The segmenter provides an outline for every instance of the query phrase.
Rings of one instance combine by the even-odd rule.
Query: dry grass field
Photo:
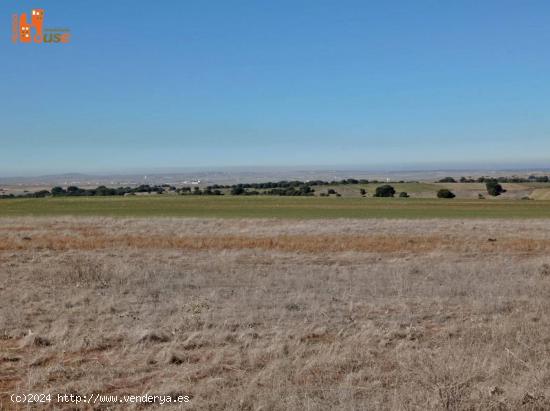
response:
[[[397,220],[143,219],[116,219],[104,217],[0,218],[0,409],[16,409],[8,393],[21,392],[190,395],[190,403],[161,409],[231,410],[550,410],[550,220]],[[64,409],[52,403],[39,409]],[[118,409],[106,403],[93,409]]]

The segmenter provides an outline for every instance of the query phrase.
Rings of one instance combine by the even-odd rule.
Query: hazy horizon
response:
[[[525,173],[550,171],[550,166],[542,162],[531,164],[475,164],[449,165],[445,166],[442,164],[430,166],[422,165],[392,165],[372,167],[357,165],[316,165],[278,166],[274,165],[252,166],[235,166],[157,167],[102,170],[67,170],[19,173],[0,173],[0,179],[19,178],[39,178],[43,177],[72,175],[93,176],[110,176],[163,175],[180,175],[199,173],[256,174],[266,173],[270,174],[300,172],[308,173],[323,172],[357,173],[361,174],[370,173],[387,173],[391,174],[408,173],[431,173],[435,174],[443,172],[456,173],[495,173],[512,172],[520,174]]]

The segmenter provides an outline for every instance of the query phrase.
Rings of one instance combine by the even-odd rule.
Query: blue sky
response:
[[[550,2],[546,1],[311,1],[93,1],[9,1],[0,2],[0,15],[4,34],[1,38],[0,176],[65,172],[117,171],[171,167],[275,166],[332,166],[421,168],[478,165],[550,165]],[[44,27],[70,27],[73,39],[69,45],[11,44],[11,14],[45,8]]]

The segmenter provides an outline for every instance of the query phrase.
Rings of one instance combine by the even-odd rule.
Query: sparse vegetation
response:
[[[285,181],[257,183],[242,183],[231,185],[224,185],[216,184],[203,187],[197,186],[191,187],[187,186],[177,187],[169,184],[155,185],[151,186],[146,184],[133,187],[111,187],[101,186],[83,189],[76,186],[70,186],[65,189],[59,186],[53,187],[50,191],[42,190],[35,192],[26,192],[17,195],[11,194],[0,194],[0,199],[21,198],[63,197],[82,196],[117,196],[139,194],[165,194],[198,195],[222,195],[226,193],[232,195],[264,195],[287,196],[312,196],[315,192],[314,187],[331,186],[346,186],[370,183],[366,179],[359,179],[350,178],[337,181],[325,181],[321,180],[305,181]],[[364,191],[366,196],[366,190],[361,187],[360,192]],[[405,180],[399,183],[406,184]]]
[[[367,197],[367,190],[375,194],[377,188],[386,185],[375,180],[370,180],[349,178],[337,181],[314,180],[310,181],[285,181],[258,183],[242,183],[230,185],[199,185],[195,183],[191,186],[186,185],[176,186],[170,184],[115,187],[100,186],[93,188],[89,187],[83,188],[72,185],[65,188],[58,186],[48,190],[42,189],[37,191],[17,189],[11,190],[0,189],[0,199],[59,197],[109,197],[139,195],[170,195],[177,194],[185,196],[229,196],[233,195],[242,196],[256,196],[260,195],[275,196],[315,196],[326,197],[327,190],[332,190],[330,195],[334,195],[338,192],[343,197]],[[505,197],[512,199],[520,199],[526,196],[536,200],[550,198],[550,183],[545,182],[545,178],[532,176],[528,178],[490,178],[481,177],[476,180],[464,177],[460,179],[461,184],[451,182],[452,177],[443,178],[436,183],[432,183],[401,180],[391,184],[396,193],[405,192],[409,194],[414,193],[414,198],[432,198],[440,188],[452,189],[457,198],[472,198],[472,191],[481,190],[480,184],[500,184],[501,180],[524,181],[516,183],[511,187],[511,194]]]

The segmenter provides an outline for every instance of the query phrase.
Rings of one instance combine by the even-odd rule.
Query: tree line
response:
[[[482,176],[475,179],[470,177],[461,177],[457,180],[452,177],[444,177],[436,182],[443,183],[485,183],[493,181],[500,183],[528,183],[535,182],[546,183],[550,182],[550,176],[536,176],[532,175],[526,178],[524,177],[511,176],[513,177],[506,176],[496,177],[486,177]]]
[[[112,188],[102,185],[95,188],[80,188],[76,186],[68,186],[66,189],[60,186],[54,187],[50,190],[44,190],[16,195],[12,194],[6,194],[0,195],[0,199],[5,198],[32,198],[55,197],[88,196],[114,196],[133,195],[145,193],[150,194],[159,194],[170,193],[184,195],[224,195],[223,189],[233,196],[246,195],[299,196],[313,196],[315,192],[314,186],[333,186],[355,184],[377,184],[376,180],[369,180],[346,179],[338,181],[329,181],[317,180],[304,182],[299,180],[258,183],[242,183],[231,185],[209,185],[204,188],[196,187],[177,187],[168,184],[154,185],[143,184],[135,187],[124,187]],[[504,178],[492,179],[481,177],[475,182],[485,182],[488,195],[497,196],[505,192],[500,183]],[[376,187],[373,197],[394,197],[397,193],[393,186],[385,184]],[[440,198],[455,198],[454,193],[447,189],[440,189],[436,196]],[[320,196],[342,196],[331,187],[326,193],[320,193]],[[440,180],[440,182],[456,182],[451,176]],[[399,192],[398,197],[405,198],[409,197],[407,192]],[[360,194],[364,197],[368,194],[364,188],[360,188]]]
[[[34,192],[19,194],[1,194],[0,198],[32,198],[55,197],[88,196],[114,196],[133,195],[141,193],[162,194],[169,192],[184,195],[224,195],[223,189],[233,195],[267,195],[290,196],[312,196],[316,190],[311,187],[331,185],[336,186],[344,185],[377,184],[379,180],[372,180],[348,178],[347,179],[327,181],[323,180],[301,181],[297,180],[289,181],[283,180],[275,182],[249,183],[242,183],[230,185],[213,184],[201,189],[200,187],[176,187],[168,184],[154,185],[143,184],[136,187],[121,187],[113,188],[102,185],[95,188],[81,188],[72,185],[65,188],[58,186],[54,187],[50,190],[41,190]]]
[[[124,187],[112,188],[102,185],[95,188],[87,188],[85,189],[70,185],[65,189],[60,186],[56,186],[49,190],[41,190],[34,192],[26,193],[18,195],[10,194],[9,195],[3,194],[0,198],[12,198],[16,197],[29,198],[58,197],[85,196],[121,196],[126,194],[147,193],[156,193],[160,194],[169,191],[176,190],[176,187],[168,185],[140,185],[136,187]]]

